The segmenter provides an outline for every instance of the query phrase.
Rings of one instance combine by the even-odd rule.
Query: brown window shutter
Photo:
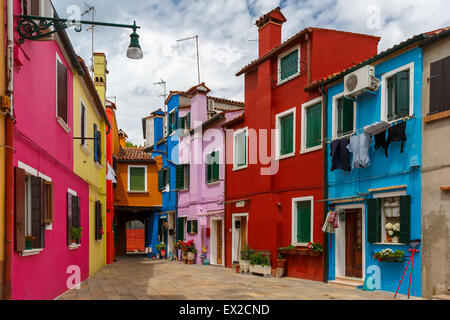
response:
[[[445,58],[444,65],[444,105],[443,109],[446,110],[450,110],[450,56],[449,56]]]
[[[80,229],[81,226],[81,209],[80,202],[81,204],[80,197],[77,197],[77,220],[78,218],[77,224]],[[81,239],[79,239],[78,241],[79,245],[81,243]]]
[[[45,211],[44,218],[44,222],[45,224],[49,224],[53,223],[53,183],[49,182],[44,182],[44,200],[45,198],[44,207],[44,213]]]
[[[33,241],[33,248],[43,248],[44,243],[43,232],[44,232],[43,223],[43,181],[40,177],[31,176],[31,210],[32,234],[35,238]]]
[[[63,64],[58,61],[57,66],[57,90],[58,116],[62,118],[66,123],[68,123],[67,114],[68,114],[67,105],[67,70],[64,64]]]
[[[72,241],[71,235],[72,221],[72,196],[68,191],[67,196],[67,244],[70,245],[71,245]]]
[[[429,113],[431,114],[443,111],[444,99],[444,59],[442,59],[437,61],[430,64],[430,98],[429,105],[430,109]]]
[[[15,245],[16,251],[21,251],[25,250],[25,179],[26,175],[24,170],[20,168],[16,167],[15,170]]]

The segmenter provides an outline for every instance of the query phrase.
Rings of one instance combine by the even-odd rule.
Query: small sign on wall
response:
[[[245,205],[245,201],[240,201],[236,202],[236,208],[244,207]]]

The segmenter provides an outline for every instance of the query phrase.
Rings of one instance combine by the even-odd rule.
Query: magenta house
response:
[[[180,141],[179,146],[179,159],[180,165],[177,166],[178,214],[178,234],[183,235],[185,241],[194,240],[194,244],[198,252],[196,256],[196,263],[207,261],[213,265],[224,265],[224,245],[225,241],[224,218],[224,188],[225,156],[224,152],[225,134],[221,125],[243,114],[244,103],[208,96],[209,90],[204,83],[190,89],[185,93],[190,97],[191,105],[186,107],[179,107],[179,113],[178,124]]]
[[[87,278],[89,274],[89,186],[73,172],[73,72],[84,72],[65,32],[59,32],[42,41],[26,41],[20,45],[18,31],[13,34],[15,38],[14,59],[14,114],[16,122],[14,128],[14,218],[14,252],[12,258],[12,299],[53,299],[65,292],[74,284]],[[50,1],[41,1],[39,6],[31,8],[25,1],[14,0],[14,15],[21,15],[28,9],[28,14],[44,16],[54,15]],[[71,235],[71,227],[81,227],[86,235],[73,242]]]

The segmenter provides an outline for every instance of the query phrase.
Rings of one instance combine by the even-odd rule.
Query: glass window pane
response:
[[[130,167],[130,190],[133,191],[145,191],[145,168],[132,167],[131,169]]]
[[[299,60],[298,50],[296,50],[284,57],[280,60],[280,76],[281,80],[283,80],[299,72],[299,64],[298,60]]]

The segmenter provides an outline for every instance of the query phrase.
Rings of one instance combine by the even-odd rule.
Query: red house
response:
[[[278,7],[256,21],[259,34],[259,57],[235,75],[245,75],[245,114],[225,125],[227,132],[227,154],[225,199],[226,209],[225,227],[226,233],[226,267],[240,260],[239,251],[247,242],[251,249],[269,252],[274,267],[279,248],[291,245],[304,249],[310,241],[324,243],[322,228],[325,213],[323,204],[319,200],[324,199],[324,180],[323,167],[325,152],[322,142],[324,115],[319,91],[309,92],[304,91],[313,81],[351,66],[376,54],[379,37],[340,31],[316,28],[306,28],[281,44],[282,24],[287,21]],[[287,276],[323,281],[325,260],[323,254],[318,256],[302,255],[288,255]],[[265,141],[263,129],[269,130]]]

